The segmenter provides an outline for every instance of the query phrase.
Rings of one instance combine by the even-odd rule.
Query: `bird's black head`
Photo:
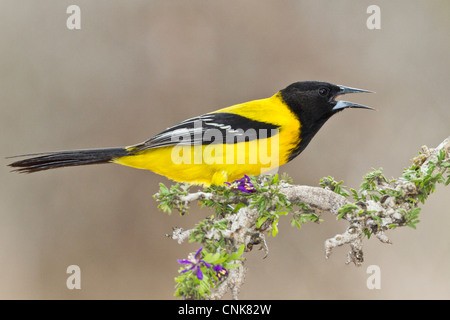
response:
[[[335,101],[336,97],[347,93],[366,92],[372,92],[370,91],[332,84],[325,82],[309,81],[297,82],[292,84],[280,91],[282,99],[297,116],[301,123],[301,142],[293,157],[299,154],[306,146],[312,138],[319,130],[322,126],[330,117],[346,108],[357,108],[372,109],[372,108],[354,103],[345,101]]]

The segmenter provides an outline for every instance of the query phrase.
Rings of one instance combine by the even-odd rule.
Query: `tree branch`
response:
[[[235,253],[243,244],[247,252],[252,250],[253,246],[258,245],[268,254],[268,249],[265,238],[266,234],[276,235],[278,219],[288,211],[292,214],[292,224],[298,226],[309,219],[313,221],[327,211],[340,219],[346,220],[349,224],[345,231],[330,238],[325,241],[325,257],[329,258],[334,248],[338,246],[349,245],[350,249],[347,256],[347,263],[352,262],[359,267],[363,262],[363,239],[373,234],[383,243],[390,244],[389,240],[385,233],[387,230],[402,226],[409,226],[415,228],[420,210],[419,203],[424,203],[430,193],[434,192],[436,183],[450,184],[450,176],[444,177],[450,166],[449,156],[450,152],[450,136],[435,148],[422,147],[422,153],[413,159],[412,167],[406,169],[399,178],[388,180],[382,175],[381,170],[373,170],[364,177],[359,191],[351,189],[353,199],[349,199],[350,193],[340,187],[340,183],[331,178],[323,179],[320,187],[293,185],[284,180],[279,180],[271,176],[263,176],[253,179],[257,192],[250,194],[243,194],[225,187],[214,187],[193,193],[188,193],[186,188],[163,195],[159,193],[155,195],[161,206],[169,203],[182,213],[186,211],[190,202],[197,201],[202,204],[216,209],[217,218],[206,221],[193,229],[184,231],[180,228],[174,228],[171,237],[181,243],[187,240],[200,242],[211,250],[224,250]],[[208,294],[202,298],[221,299],[229,289],[236,300],[238,292],[245,279],[245,271],[244,260],[236,260],[237,267],[230,270],[227,276]]]

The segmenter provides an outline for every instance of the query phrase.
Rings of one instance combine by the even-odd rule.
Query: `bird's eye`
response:
[[[320,88],[318,91],[319,95],[323,96],[327,96],[329,92],[329,89],[327,88]]]

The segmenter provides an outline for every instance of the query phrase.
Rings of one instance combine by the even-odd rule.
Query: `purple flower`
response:
[[[220,265],[217,265],[213,267],[213,271],[217,272],[216,273],[216,275],[220,281],[221,279],[221,277],[228,274],[228,271]]]
[[[250,182],[250,178],[246,175],[244,175],[244,178],[236,180],[231,183],[227,182],[224,183],[228,185],[233,189],[237,189],[242,192],[245,193],[252,193],[256,192],[256,190],[252,183]]]
[[[193,261],[189,260],[176,260],[181,264],[189,264],[192,266],[180,272],[183,273],[193,270],[191,271],[196,275],[199,280],[203,280],[203,274],[201,270],[201,264],[202,264],[208,268],[212,266],[206,262],[202,259],[200,259],[201,257],[201,252],[203,248],[204,247],[200,247],[200,248],[196,253],[194,257]]]

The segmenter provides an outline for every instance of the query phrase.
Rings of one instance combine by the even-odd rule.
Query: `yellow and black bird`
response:
[[[292,160],[302,152],[322,126],[330,117],[346,108],[373,108],[346,101],[338,101],[334,98],[344,94],[370,91],[314,81],[306,81],[293,83],[269,98],[242,103],[189,119],[167,129],[144,142],[127,147],[92,149],[51,152],[23,155],[18,157],[32,157],[9,164],[15,171],[29,173],[62,167],[107,163],[115,163],[136,168],[150,170],[175,181],[206,185],[214,184],[218,185],[239,179],[246,175],[257,175],[278,167]]]

